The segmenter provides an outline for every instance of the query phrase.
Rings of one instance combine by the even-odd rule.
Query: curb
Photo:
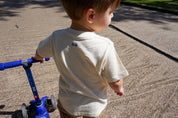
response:
[[[128,2],[122,2],[120,3],[128,6],[133,6],[142,8],[146,9],[153,10],[165,13],[173,14],[174,15],[178,15],[178,10],[171,10],[162,8],[149,6],[141,4],[132,3]]]

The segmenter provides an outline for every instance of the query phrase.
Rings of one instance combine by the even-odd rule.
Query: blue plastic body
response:
[[[45,106],[45,102],[48,98],[48,96],[46,96],[41,99],[41,104],[40,105],[36,105],[36,101],[34,100],[31,101],[30,104],[34,105],[36,109],[36,114],[35,118],[50,118],[49,113],[48,114],[47,110]]]
[[[19,66],[23,66],[26,72],[26,76],[27,75],[30,86],[35,99],[36,100],[33,100],[29,103],[35,106],[36,112],[35,118],[50,118],[49,114],[45,106],[45,102],[47,98],[48,100],[48,97],[46,96],[41,99],[39,97],[37,90],[32,74],[30,67],[32,66],[32,63],[41,62],[39,61],[38,61],[32,58],[28,58],[30,59],[24,60],[15,61],[4,63],[0,63],[0,70],[5,70],[3,69],[11,68]],[[50,58],[45,58],[46,61],[50,60]]]

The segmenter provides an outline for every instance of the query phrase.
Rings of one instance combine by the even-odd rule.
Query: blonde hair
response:
[[[97,11],[95,12],[101,13],[106,11],[110,5],[114,5],[115,9],[117,8],[120,3],[121,0],[60,0],[60,1],[62,4],[69,17],[73,20],[77,20],[81,19],[86,11],[87,10],[91,8],[95,10]]]

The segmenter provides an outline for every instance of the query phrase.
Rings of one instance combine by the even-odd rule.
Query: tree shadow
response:
[[[61,6],[59,0],[50,0],[40,1],[34,0],[36,1],[31,1],[30,4],[39,5],[42,7],[47,8],[53,7],[57,7]]]
[[[61,6],[58,0],[0,0],[0,20],[3,21],[7,21],[7,18],[5,17],[9,16],[10,17],[19,16],[19,12],[15,11],[18,9],[26,7],[28,5],[40,5],[42,9],[43,8],[47,8]]]
[[[152,10],[140,9],[142,8],[135,7],[128,5],[129,6],[121,4],[120,8],[119,9],[115,11],[114,15],[115,17],[111,20],[116,21],[122,21],[133,20],[137,21],[142,20],[148,21],[155,24],[164,24],[164,22],[162,21],[176,22],[178,21],[178,17],[173,17],[177,15],[171,15],[166,13],[162,13]],[[0,0],[0,21],[7,21],[7,17],[10,17],[19,16],[19,14],[21,13],[17,12],[17,9],[23,8],[27,6],[28,5],[39,5],[38,7],[34,7],[31,9],[40,8],[44,8],[59,7],[59,11],[63,11],[63,9],[60,4],[59,0]]]
[[[162,13],[157,11],[144,9],[142,8],[135,7],[128,5],[130,6],[125,5],[121,5],[114,13],[114,18],[111,20],[116,21],[126,21],[128,20],[141,21],[141,20],[148,21],[154,24],[162,24],[166,23],[164,21],[174,22],[178,22],[178,17],[176,15],[172,15],[167,13]]]

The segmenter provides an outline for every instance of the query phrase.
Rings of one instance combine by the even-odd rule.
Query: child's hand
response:
[[[124,95],[124,88],[122,87],[119,91],[115,91],[116,94],[120,96]]]
[[[36,59],[34,60],[39,60],[41,62],[39,63],[44,63],[45,59],[46,58],[44,58],[39,55],[38,55],[37,51],[34,57],[33,55],[32,58]]]
[[[123,79],[121,79],[115,82],[109,83],[110,87],[113,89],[116,94],[120,96],[124,95],[123,81]]]

